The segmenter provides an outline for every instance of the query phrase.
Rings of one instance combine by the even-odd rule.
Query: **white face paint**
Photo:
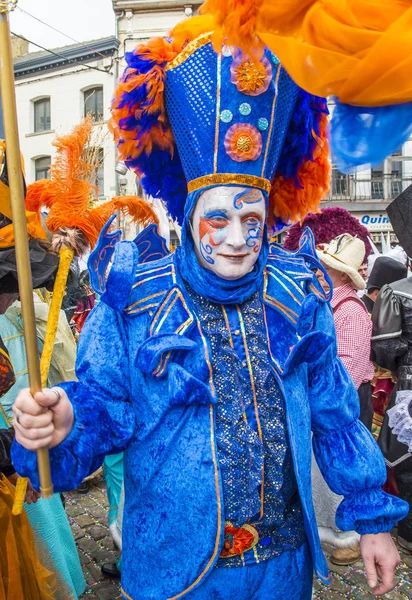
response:
[[[192,234],[196,251],[200,264],[224,279],[231,280],[239,279],[251,271],[258,258],[261,249],[266,213],[265,199],[261,191],[253,188],[246,188],[219,186],[203,192],[198,200],[192,215]]]

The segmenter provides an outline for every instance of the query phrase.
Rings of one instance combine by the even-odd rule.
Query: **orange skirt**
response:
[[[12,510],[14,499],[15,489],[5,476],[1,475],[0,484],[0,598],[6,600],[53,600],[56,592],[56,578],[54,574],[43,566],[39,560],[36,549],[32,529],[25,512],[17,516],[12,516]]]

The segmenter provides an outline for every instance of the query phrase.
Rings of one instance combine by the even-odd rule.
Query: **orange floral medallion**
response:
[[[253,126],[247,123],[237,123],[230,127],[226,134],[224,142],[226,152],[235,162],[243,162],[249,160],[257,160],[261,154],[262,150],[262,138],[260,132]]]
[[[237,89],[242,93],[252,96],[257,96],[265,92],[268,88],[272,79],[272,66],[265,56],[259,61],[253,61],[244,57],[241,54],[234,58],[231,67],[231,82],[236,85]]]

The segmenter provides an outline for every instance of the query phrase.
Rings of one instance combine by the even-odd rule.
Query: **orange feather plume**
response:
[[[152,63],[153,67],[145,73],[137,73],[132,69],[128,68],[118,83],[112,104],[112,115],[109,121],[108,126],[118,146],[119,160],[125,160],[130,157],[136,158],[144,152],[150,154],[154,145],[169,152],[173,157],[174,147],[174,138],[167,118],[164,97],[165,69],[163,65],[174,59],[181,49],[174,41],[168,41],[162,38],[154,38],[137,47],[135,53]],[[143,115],[157,115],[157,125],[151,128],[150,132],[146,132],[138,138],[138,130],[125,130],[119,126],[120,121],[130,116],[134,112]],[[123,96],[132,90],[141,87],[146,87],[145,103],[122,106]]]
[[[256,29],[256,21],[262,4],[262,0],[227,0],[224,2],[217,0],[207,0],[201,9],[204,14],[211,13],[214,18],[214,41],[220,45],[225,41],[229,34],[230,40],[230,44],[239,48],[246,47],[252,49],[257,46]]]
[[[327,194],[329,190],[331,171],[330,155],[327,134],[328,120],[326,115],[322,115],[320,122],[319,136],[312,132],[317,141],[317,146],[313,155],[313,160],[305,161],[298,170],[298,179],[301,187],[297,187],[293,179],[285,179],[279,175],[275,177],[269,197],[268,226],[272,225],[274,216],[279,217],[286,222],[290,220],[294,222],[300,221],[309,213],[315,213],[319,211],[320,202]]]
[[[158,218],[152,207],[145,200],[135,197],[117,197],[112,200],[93,207],[93,202],[99,189],[91,182],[95,177],[98,165],[87,150],[90,143],[93,126],[91,117],[86,117],[70,134],[58,136],[54,142],[57,151],[50,170],[50,179],[38,181],[27,187],[26,206],[29,210],[39,212],[44,205],[49,211],[45,224],[57,241],[57,245],[72,245],[77,253],[81,253],[88,244],[93,248],[104,225],[116,209],[129,214],[134,221],[143,224],[158,223]],[[76,235],[69,234],[76,229]]]
[[[132,218],[134,222],[138,223],[145,227],[150,224],[159,224],[159,219],[156,213],[150,204],[146,201],[136,196],[125,196],[123,197],[114,197],[111,201],[103,203],[93,209],[93,217],[95,216],[102,221],[101,229],[106,222],[116,210],[120,210],[123,214],[127,214]]]

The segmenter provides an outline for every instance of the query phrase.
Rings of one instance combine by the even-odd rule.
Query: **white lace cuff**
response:
[[[392,433],[397,437],[398,441],[408,446],[408,451],[412,453],[412,418],[409,412],[409,406],[412,405],[412,391],[406,391],[398,392],[395,406],[388,410],[387,412],[389,420],[389,426],[392,430]]]

